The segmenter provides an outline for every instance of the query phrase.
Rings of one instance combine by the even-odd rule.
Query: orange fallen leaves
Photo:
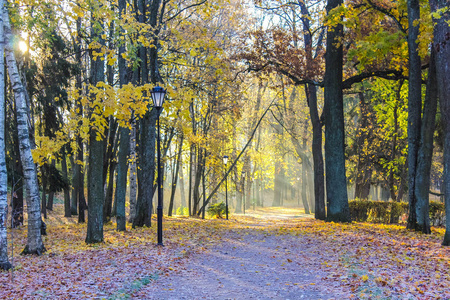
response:
[[[431,236],[405,230],[404,226],[360,223],[344,224],[323,222],[305,218],[266,218],[246,216],[233,216],[230,220],[203,220],[191,218],[164,218],[164,248],[156,247],[156,227],[132,229],[128,227],[126,232],[116,232],[114,224],[106,225],[104,230],[105,242],[97,245],[85,245],[86,228],[85,224],[47,223],[48,236],[43,239],[48,252],[41,256],[15,256],[14,282],[11,282],[10,273],[0,272],[1,299],[42,298],[50,297],[61,298],[110,298],[118,295],[131,296],[159,276],[169,276],[174,272],[183,269],[183,263],[193,253],[224,242],[226,235],[233,234],[244,240],[247,233],[253,231],[261,233],[262,237],[291,235],[299,244],[298,250],[311,258],[311,265],[299,266],[299,271],[303,268],[319,268],[327,274],[322,279],[323,285],[335,285],[360,299],[373,298],[400,298],[407,297],[423,299],[450,299],[450,249],[440,245],[444,230],[434,227]],[[15,251],[22,250],[25,243],[26,228],[14,229]],[[286,257],[282,250],[272,257],[294,265],[295,261]]]

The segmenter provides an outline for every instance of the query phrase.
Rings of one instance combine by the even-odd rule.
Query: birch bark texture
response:
[[[27,205],[28,220],[27,233],[27,243],[22,254],[35,254],[40,255],[46,251],[42,240],[41,231],[41,214],[39,188],[37,176],[37,170],[32,157],[27,105],[26,100],[27,95],[19,74],[17,63],[13,50],[12,43],[12,32],[7,7],[3,4],[2,8],[3,20],[4,26],[3,26],[5,42],[5,51],[7,68],[11,83],[17,109],[17,122],[19,142],[19,147],[25,181],[27,195],[26,199]]]
[[[7,175],[6,162],[5,139],[5,83],[4,60],[0,59],[0,269],[7,270],[11,268],[11,264],[9,263],[7,247],[8,242],[7,239],[7,230],[6,226],[7,214]],[[4,48],[3,19],[2,14],[0,14],[0,58],[4,57]],[[0,7],[3,7],[5,1],[0,0]]]

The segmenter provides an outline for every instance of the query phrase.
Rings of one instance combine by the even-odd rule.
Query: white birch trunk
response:
[[[6,162],[5,139],[5,96],[4,92],[5,88],[4,60],[0,59],[0,269],[7,270],[11,268],[8,258],[7,243],[7,231],[6,227],[7,219],[7,173]],[[4,57],[4,45],[3,22],[2,16],[0,13],[0,58]],[[0,0],[0,7],[3,7],[5,1]]]
[[[31,153],[30,134],[28,120],[28,112],[26,100],[26,91],[20,78],[16,61],[12,46],[12,34],[7,7],[3,5],[3,15],[6,61],[9,75],[14,94],[17,111],[18,135],[20,152],[25,180],[27,195],[26,199],[27,203],[28,221],[27,243],[22,254],[35,254],[39,255],[46,251],[41,236],[41,214],[39,188],[37,176],[37,171]]]

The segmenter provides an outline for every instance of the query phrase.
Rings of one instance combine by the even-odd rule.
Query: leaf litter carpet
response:
[[[156,227],[136,229],[128,228],[127,232],[116,232],[113,224],[105,226],[105,243],[87,246],[84,242],[86,228],[58,217],[48,222],[48,236],[43,239],[48,252],[41,256],[14,256],[14,272],[0,272],[0,299],[450,299],[450,249],[440,245],[444,230],[434,227],[432,235],[423,235],[406,230],[403,226],[360,223],[340,224],[317,221],[293,209],[292,210],[265,211],[244,216],[234,215],[228,220],[182,218],[164,218],[164,247],[156,246]],[[26,238],[26,227],[9,231],[9,242],[13,233],[14,252],[22,251]]]

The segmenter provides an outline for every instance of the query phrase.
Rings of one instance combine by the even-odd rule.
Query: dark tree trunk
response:
[[[103,161],[103,141],[96,141],[97,133],[95,130],[91,129],[90,137],[89,156],[88,181],[88,216],[87,229],[86,244],[103,242],[103,216],[104,196],[103,183],[101,179],[103,175],[103,165],[95,162]]]
[[[199,147],[198,150],[197,163],[195,175],[194,179],[193,192],[193,212],[197,212],[200,206],[201,195],[200,188],[202,172],[203,168],[204,168],[203,163],[203,149]]]
[[[206,203],[206,167],[203,168],[202,177],[202,182],[203,194],[203,198],[202,196],[203,201],[202,208],[203,206],[202,213],[202,219],[205,219]],[[206,158],[207,154],[205,149],[205,156],[203,161],[203,165],[206,166]]]
[[[71,201],[70,205],[71,215],[78,215],[78,196],[80,187],[79,186],[79,181],[80,181],[79,177],[81,176],[80,172],[81,166],[75,161],[78,160],[78,154],[75,155],[77,155],[76,159],[72,156],[70,156],[71,167],[72,181],[72,194]],[[78,142],[78,137],[77,140]]]
[[[117,231],[126,231],[126,217],[125,210],[127,183],[128,157],[130,150],[130,130],[126,127],[119,127],[119,144],[117,168],[116,191],[116,215]],[[127,70],[125,60],[123,57],[123,53],[125,53],[125,45],[123,42],[119,47],[118,63],[119,67],[119,81],[120,87],[128,83]],[[118,0],[118,7],[120,19],[126,12],[126,0]],[[123,29],[121,29],[119,34],[124,35],[125,33]]]
[[[398,112],[398,102],[401,101],[401,95],[400,95],[403,84],[403,79],[399,84],[397,91],[397,100],[393,108],[394,129],[394,133],[391,150],[391,156],[390,160],[395,161],[397,154],[397,141],[399,133]],[[400,188],[396,194],[395,183],[395,178],[393,169],[389,175],[388,182],[391,198],[394,202],[401,199],[398,199],[398,193],[400,192]]]
[[[130,130],[125,127],[120,127],[119,132],[120,136],[118,157],[116,191],[116,213],[117,231],[126,231],[125,201],[126,202],[127,179],[128,163],[128,157],[130,146]]]
[[[130,190],[129,194],[130,212],[128,220],[131,224],[136,216],[137,198],[137,165],[136,144],[137,140],[136,133],[137,132],[136,127],[137,127],[136,122],[132,120],[131,124],[130,139],[130,153],[129,176],[129,184]]]
[[[64,217],[71,217],[71,207],[70,196],[70,192],[68,188],[64,189],[64,213],[65,211]],[[64,178],[64,179],[68,181],[68,171],[66,157],[66,153],[65,151],[66,147],[63,147],[61,151],[61,160],[62,174]]]
[[[80,175],[78,178],[78,187],[79,187],[77,195],[78,199],[77,204],[78,202],[78,223],[85,223],[85,211],[88,207],[87,206],[85,195],[85,173],[82,171],[80,171]],[[83,158],[83,156],[82,152],[79,152],[79,158]],[[81,170],[81,166],[80,165],[80,170]]]
[[[181,164],[182,156],[182,147],[184,139],[184,135],[181,135],[180,140],[177,157],[177,160],[174,175],[172,179],[172,183],[171,196],[168,209],[168,216],[172,216],[174,206],[174,202],[175,194],[177,186],[177,181],[179,176],[179,172]]]
[[[194,169],[194,157],[193,153],[195,153],[195,145],[191,144],[190,149],[189,162],[188,187],[188,208],[189,216],[193,215],[192,214],[192,173],[194,173],[193,167]]]
[[[41,206],[41,212],[43,215],[44,219],[47,219],[47,204],[46,197],[47,185],[48,169],[46,166],[46,162],[41,168],[42,183],[42,187]]]
[[[79,207],[83,207],[83,205],[79,205],[80,194],[83,193],[84,196],[84,191],[80,185],[82,183],[84,183],[83,179],[82,166],[74,160],[77,160],[79,163],[83,162],[83,143],[79,132],[76,137],[76,143],[78,148],[75,159],[71,156],[72,172],[72,190],[71,215],[78,215],[78,211]],[[82,36],[81,32],[82,18],[78,18],[76,22],[77,32],[78,33],[76,41],[74,45],[75,53],[75,58],[77,65],[83,67],[81,46],[82,44]],[[80,71],[76,77],[76,81],[75,86],[78,91],[82,94],[82,75]],[[76,105],[76,109],[80,117],[84,116],[83,115],[83,106],[80,99],[78,99]],[[84,223],[84,211],[80,213],[78,220],[79,223]],[[82,121],[80,121],[79,124],[81,126]]]
[[[344,142],[345,136],[344,126],[343,105],[342,79],[343,73],[343,50],[342,46],[343,30],[343,24],[338,24],[332,28],[328,28],[326,43],[326,53],[325,57],[326,61],[324,83],[324,96],[325,104],[324,108],[325,118],[325,154],[326,176],[327,206],[327,221],[342,222],[351,222],[348,203],[346,179],[345,166]],[[327,15],[333,9],[341,5],[343,0],[328,0],[327,7]]]
[[[274,187],[274,197],[273,199],[272,206],[276,207],[277,206],[281,206],[282,188],[283,188],[284,180],[284,169],[281,162],[277,162],[275,166]]]
[[[421,70],[421,63],[418,48],[417,40],[419,36],[419,31],[420,9],[419,0],[407,0],[408,12],[408,19],[409,23],[408,38],[409,71],[408,110],[408,170],[409,214],[407,224],[407,228],[417,230],[419,230],[417,222],[416,207],[415,183],[417,163],[417,158],[420,140],[421,116],[422,102],[421,87],[422,83]]]
[[[54,193],[55,192],[49,192],[48,196],[47,207],[48,210],[53,211],[54,194]]]
[[[360,121],[356,141],[358,156],[357,171],[355,183],[355,198],[362,199],[368,199],[370,191],[370,181],[372,173],[372,163],[370,158],[371,154],[364,151],[364,145],[370,144],[369,138],[373,134],[369,127],[369,106],[365,100],[364,94],[361,92],[359,93],[360,105]]]
[[[156,169],[155,161],[156,145],[156,121],[159,114],[155,108],[146,113],[139,126],[140,130],[138,156],[139,167],[138,176],[138,187],[139,193],[137,206],[136,217],[133,223],[133,227],[140,226],[151,226],[152,201],[154,190],[154,180]],[[141,72],[141,84],[145,84],[149,82],[148,73],[150,70],[150,81],[154,84],[162,81],[159,74],[158,63],[158,29],[155,30],[151,49],[145,49],[141,48],[141,62],[140,66]],[[158,13],[164,14],[164,11],[159,12],[160,0],[152,0],[150,4],[150,8],[148,12],[148,20],[146,19],[147,13],[147,4],[145,0],[139,0],[139,7],[140,13],[139,18],[139,22],[143,23],[147,23],[157,29],[158,19]],[[149,60],[149,70],[147,68],[147,51]]]
[[[307,170],[307,180],[308,192],[308,196],[311,213],[315,214],[315,206],[314,187],[314,182],[313,184],[314,177],[314,173],[311,167],[311,165]]]
[[[86,243],[90,244],[95,243],[99,243],[103,241],[103,216],[104,200],[103,171],[104,151],[104,141],[97,141],[97,135],[102,134],[102,133],[92,126],[89,133],[89,157],[88,180],[88,215]],[[91,53],[91,74],[92,80],[91,85],[96,86],[98,82],[103,82],[105,78],[104,69],[104,61],[98,57],[94,59]],[[93,19],[92,22],[98,22],[101,29],[97,29],[92,25],[92,34],[93,39],[97,39],[101,46],[105,44],[103,37],[103,24],[102,20]],[[91,115],[96,112],[90,111]],[[95,95],[91,95],[91,97],[96,97]],[[96,116],[100,118],[102,116]]]
[[[430,179],[431,168],[433,152],[433,146],[435,127],[435,120],[437,108],[437,86],[436,75],[435,50],[432,45],[428,74],[428,80],[424,106],[421,133],[421,139],[418,153],[417,164],[417,169],[415,181],[416,212],[417,224],[417,229],[426,234],[430,234],[429,203]]]
[[[190,150],[189,171],[189,189],[188,202],[189,216],[190,216],[195,213],[195,210],[192,210],[192,190],[193,192],[192,184],[193,174],[195,174],[195,164],[194,160],[195,160],[196,147],[194,143],[191,143]],[[196,134],[195,117],[194,106],[193,99],[190,105],[190,111],[192,123],[193,132],[194,136]]]
[[[443,124],[444,140],[444,162],[443,160],[444,170],[443,187],[445,200],[446,220],[446,229],[443,241],[443,246],[450,246],[450,216],[450,189],[450,96],[450,44],[449,27],[450,15],[448,11],[445,11],[439,19],[434,19],[435,26],[434,29],[434,48],[436,51],[436,75],[438,86],[438,96],[440,103],[441,112]],[[434,12],[446,9],[450,6],[450,1],[448,0],[441,1],[437,0],[430,0],[431,11]]]
[[[235,213],[242,213],[243,199],[244,192],[243,187],[243,179],[239,176],[240,179],[236,180],[236,202]]]
[[[319,116],[317,104],[317,88],[313,85],[308,84],[305,88],[308,101],[313,132],[312,145],[312,151],[314,166],[314,187],[315,219],[324,220],[326,219],[325,201],[325,188],[324,167],[324,163],[322,149],[322,125]]]
[[[324,167],[322,148],[322,125],[319,116],[317,101],[317,89],[315,85],[309,84],[305,84],[305,90],[308,103],[312,127],[313,133],[312,148],[314,168],[314,211],[316,219],[324,220],[326,219],[325,198],[325,190]],[[299,2],[302,16],[301,17],[303,28],[304,41],[306,53],[306,59],[307,69],[312,69],[313,57],[312,48],[313,50],[313,44],[310,25],[310,14],[306,5],[306,2]],[[319,50],[322,46],[322,39],[320,39],[316,46]],[[318,52],[316,51],[316,57]]]
[[[113,200],[114,192],[113,194],[114,186],[115,169],[117,164],[115,160],[115,158],[114,158],[110,161],[109,168],[107,186],[105,195],[105,199],[104,216],[104,221],[105,223],[110,221],[111,217],[115,216],[116,213],[113,206]]]
[[[54,192],[50,188],[49,191],[47,203],[47,209],[51,211],[53,210]],[[51,163],[52,168],[50,169],[48,175],[50,179],[50,175],[51,177],[50,171],[51,170],[53,170],[56,164],[56,161],[53,159]],[[54,171],[51,171],[52,172]]]
[[[23,220],[24,216],[23,212],[24,206],[24,195],[23,191],[25,187],[24,184],[24,177],[21,159],[20,156],[19,143],[18,139],[17,124],[16,113],[14,117],[15,118],[14,123],[15,129],[13,134],[14,144],[13,159],[14,161],[13,166],[14,170],[13,172],[14,176],[12,179],[13,186],[12,189],[12,208],[13,226],[15,228],[23,224]]]
[[[184,179],[183,162],[181,158],[180,162],[179,175],[179,184],[180,192],[181,200],[180,198],[181,207],[187,207],[186,197],[185,192],[185,183]]]
[[[118,125],[117,121],[111,116],[109,120],[108,134],[108,138],[104,140],[104,146],[103,146],[106,151],[104,155],[103,170],[103,186],[106,187],[106,192],[104,197],[104,201],[103,220],[106,223],[110,221],[112,215],[113,195],[114,172],[116,163],[115,160],[117,133],[116,135]]]
[[[309,204],[307,198],[307,184],[306,167],[305,163],[302,163],[302,179],[301,196],[303,204],[305,211],[306,214],[310,214]]]
[[[156,167],[155,163],[156,139],[156,130],[157,110],[153,109],[148,112],[145,115],[141,120],[138,154],[138,198],[136,210],[136,216],[133,222],[133,227],[151,226],[152,203],[154,188],[154,180]]]

